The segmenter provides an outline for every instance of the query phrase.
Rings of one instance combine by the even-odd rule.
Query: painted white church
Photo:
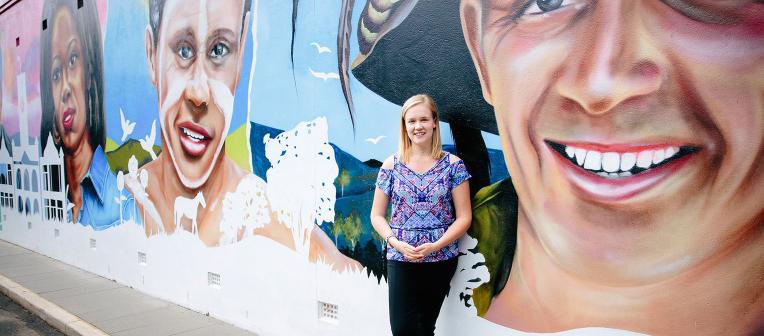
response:
[[[65,210],[67,201],[64,179],[63,152],[54,145],[52,136],[48,137],[47,143],[41,148],[38,140],[30,139],[29,130],[28,101],[26,95],[26,77],[25,72],[17,75],[19,127],[18,140],[10,144],[6,144],[4,140],[0,138],[0,206],[2,215],[0,221],[5,225],[11,224],[7,216],[14,211],[23,216],[29,218],[39,215],[43,222],[55,221],[60,222],[66,221]]]

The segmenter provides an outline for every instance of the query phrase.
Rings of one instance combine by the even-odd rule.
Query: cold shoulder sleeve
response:
[[[393,174],[391,169],[380,168],[376,183],[376,187],[383,191],[387,196],[390,196],[392,191],[392,178]]]
[[[451,189],[455,188],[462,183],[467,180],[471,177],[462,159],[452,163],[451,174]]]

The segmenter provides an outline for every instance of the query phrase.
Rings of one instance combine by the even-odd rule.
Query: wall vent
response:
[[[29,221],[28,220],[27,225],[28,230],[31,230],[32,228],[32,223],[33,222]]]
[[[221,285],[221,275],[216,273],[210,272],[208,272],[208,285],[211,287],[220,289]]]
[[[92,238],[90,238],[89,243],[90,248],[94,250],[96,249],[96,240]]]
[[[59,238],[60,236],[60,230],[58,229],[54,229],[54,236],[55,238]]]
[[[338,324],[339,320],[339,312],[338,305],[324,302],[318,300],[318,319],[322,321],[334,324]]]
[[[138,261],[139,265],[143,265],[143,266],[147,265],[147,257],[146,253],[138,251],[140,252],[136,253],[138,254]]]

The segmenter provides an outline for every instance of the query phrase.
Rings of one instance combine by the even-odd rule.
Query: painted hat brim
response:
[[[411,0],[408,8],[403,4],[396,20],[390,20],[381,27],[379,35],[367,54],[361,54],[353,63],[352,73],[361,83],[374,92],[393,103],[400,105],[408,98],[418,93],[428,93],[435,99],[442,119],[447,122],[498,134],[493,108],[484,100],[478,76],[464,39],[461,27],[458,0]]]

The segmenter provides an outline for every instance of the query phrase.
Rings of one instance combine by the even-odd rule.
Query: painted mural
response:
[[[0,237],[151,294],[266,335],[389,335],[382,240],[371,227],[369,213],[380,163],[396,149],[400,104],[411,95],[424,92],[434,96],[442,116],[443,149],[461,156],[472,175],[473,225],[459,243],[460,263],[438,323],[437,335],[517,335],[539,332],[583,334],[751,335],[764,332],[764,232],[764,4],[760,1],[642,1],[346,0],[333,2],[264,0],[22,0],[0,13]],[[337,314],[323,314],[335,304]]]

